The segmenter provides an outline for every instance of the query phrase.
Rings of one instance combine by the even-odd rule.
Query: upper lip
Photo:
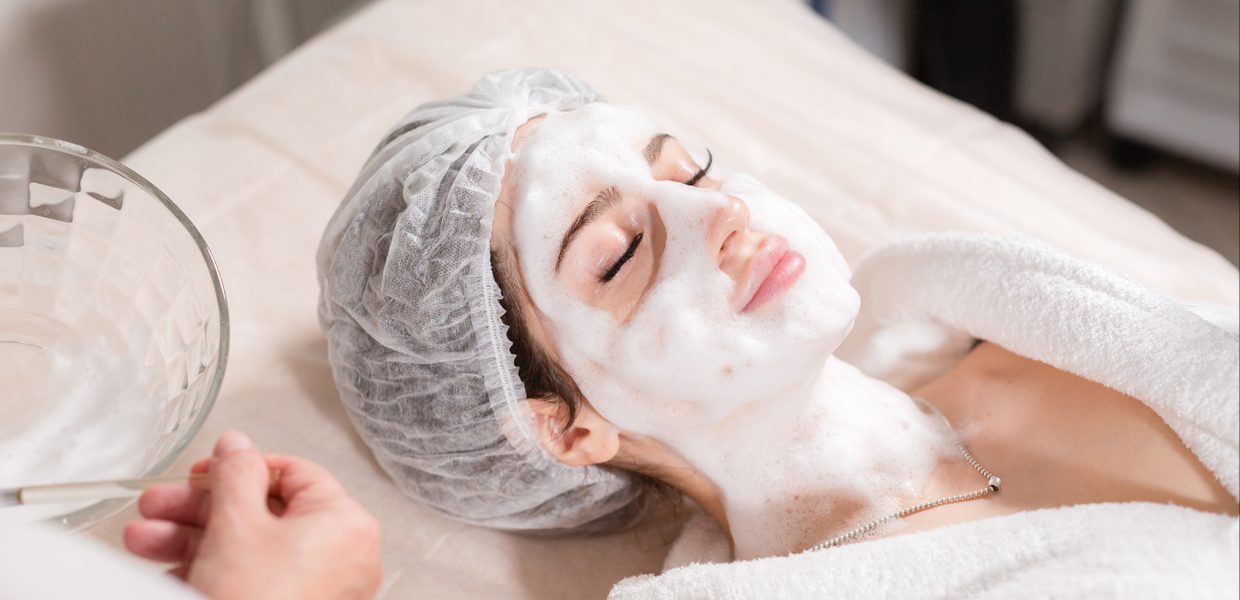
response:
[[[735,298],[734,309],[739,310],[748,305],[779,262],[790,250],[787,242],[781,236],[773,235],[762,243],[749,262],[747,271],[739,283],[738,294]]]

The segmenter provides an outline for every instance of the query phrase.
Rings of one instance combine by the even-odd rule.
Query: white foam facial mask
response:
[[[679,430],[713,426],[749,403],[777,397],[812,378],[849,331],[859,305],[858,294],[848,285],[849,269],[832,241],[801,209],[747,177],[726,177],[721,190],[701,189],[670,181],[656,181],[641,151],[657,130],[640,110],[593,103],[573,112],[549,114],[514,152],[512,164],[516,193],[513,243],[528,292],[550,332],[565,368],[600,413],[624,430],[671,440]],[[555,263],[563,234],[585,205],[602,189],[615,185],[626,198],[637,198],[652,205],[667,234],[653,280],[635,311],[625,324],[573,294],[556,273]],[[737,284],[721,270],[708,234],[731,196],[748,205],[750,230],[784,236],[790,248],[805,256],[805,270],[791,287],[758,311],[740,314],[730,303]]]
[[[827,235],[800,209],[746,176],[723,177],[720,190],[693,188],[675,181],[655,181],[642,151],[657,130],[640,111],[599,104],[548,116],[515,148],[511,174],[514,184],[513,244],[527,290],[565,368],[600,414],[625,431],[657,438],[682,455],[720,488],[738,558],[769,556],[822,541],[834,519],[849,517],[860,522],[894,512],[926,482],[952,436],[940,417],[924,413],[900,391],[873,380],[830,355],[848,333],[860,304],[845,262]],[[625,316],[591,306],[554,266],[564,232],[600,190],[616,185],[625,200],[602,231],[632,239],[643,227],[662,242],[642,241],[642,251],[650,253],[654,274],[632,314]],[[725,271],[719,252],[720,217],[739,201],[749,208],[744,230],[782,236],[805,260],[804,270],[791,286],[754,311],[740,312],[735,308],[737,284]],[[569,247],[566,263],[580,258],[575,252],[608,252],[587,244]],[[629,274],[646,275],[645,267]]]

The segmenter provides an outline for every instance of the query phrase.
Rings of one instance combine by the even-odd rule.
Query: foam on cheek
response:
[[[696,416],[699,423],[720,420],[734,407],[738,396],[729,392],[729,386],[735,385],[736,375],[756,361],[754,336],[745,330],[743,320],[729,304],[736,284],[718,268],[716,259],[708,244],[712,217],[724,207],[726,199],[722,194],[689,188],[670,181],[648,185],[644,193],[655,200],[667,234],[657,278],[638,310],[624,328],[617,328],[608,352],[615,366],[611,376],[633,390],[631,395],[646,399],[645,406],[628,403],[622,407],[627,414],[617,416],[633,427],[642,427],[648,434],[667,418],[668,408],[679,414]]]
[[[707,243],[711,221],[727,200],[724,194],[663,182],[651,184],[645,193],[655,199],[668,233],[666,250],[660,261],[658,279],[627,326],[612,333],[616,341],[608,348],[611,368],[608,393],[625,392],[623,402],[599,410],[631,430],[669,440],[687,427],[717,424],[747,403],[780,397],[813,377],[850,329],[858,307],[857,293],[848,285],[848,267],[827,235],[802,211],[750,179],[725,180],[723,191],[740,197],[751,209],[751,229],[785,236],[793,248],[806,256],[807,268],[799,281],[774,306],[754,314],[738,314],[729,302],[736,284],[718,268],[714,251]],[[798,410],[795,405],[766,407],[770,410]]]

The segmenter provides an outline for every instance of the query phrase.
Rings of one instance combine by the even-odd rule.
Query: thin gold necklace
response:
[[[854,529],[826,540],[803,551],[810,552],[842,545],[868,533],[888,522],[943,505],[968,501],[999,493],[1002,483],[1001,479],[983,467],[973,456],[965,446],[963,442],[959,442],[958,447],[963,456],[981,475],[987,479],[987,486],[971,492],[950,496],[919,504],[870,522]]]

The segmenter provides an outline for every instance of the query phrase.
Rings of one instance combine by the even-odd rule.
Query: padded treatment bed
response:
[[[246,430],[267,451],[302,455],[327,466],[384,525],[384,598],[600,598],[624,576],[659,571],[675,529],[666,527],[588,539],[533,538],[482,529],[444,519],[398,492],[353,431],[337,398],[316,316],[317,294],[314,255],[322,230],[366,157],[388,127],[421,102],[460,93],[485,72],[511,66],[556,66],[577,75],[617,103],[640,104],[674,136],[711,148],[721,167],[749,172],[783,195],[799,202],[829,231],[849,261],[887,240],[919,231],[967,230],[1035,237],[1188,301],[1237,306],[1240,284],[1236,269],[1216,253],[1184,238],[1150,214],[1067,168],[1022,132],[909,79],[866,54],[796,0],[740,1],[491,2],[451,0],[381,0],[314,39],[208,110],[182,120],[124,160],[166,192],[200,228],[218,261],[230,302],[232,343],[226,379],[213,412],[176,470],[185,471],[226,428]],[[136,514],[132,507],[90,532],[118,546],[123,523]]]

